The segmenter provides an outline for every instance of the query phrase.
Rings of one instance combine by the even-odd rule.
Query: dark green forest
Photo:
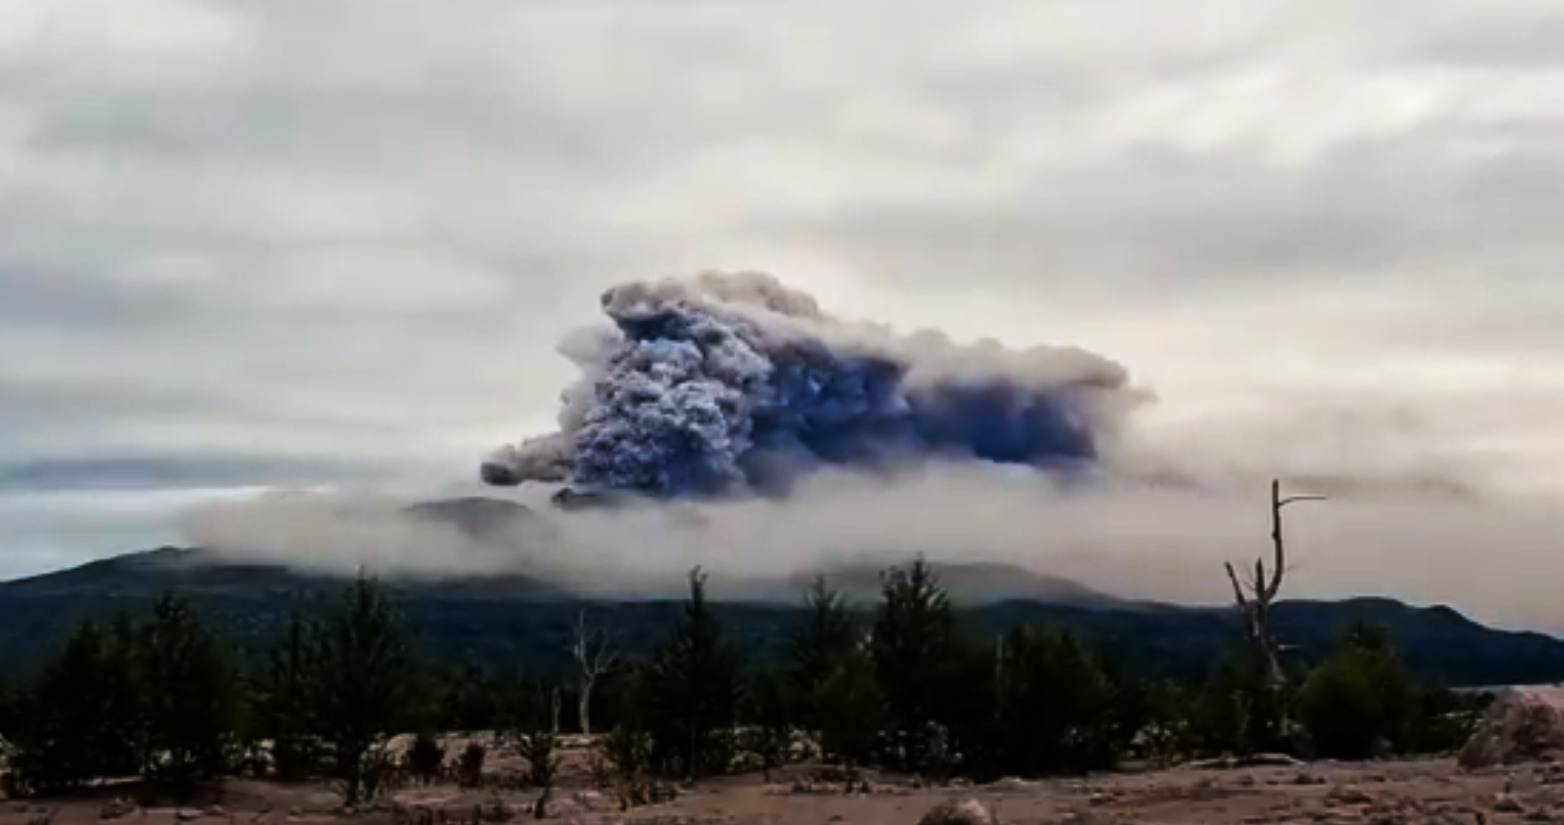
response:
[[[169,593],[145,608],[77,618],[31,667],[12,669],[0,697],[0,735],[5,741],[12,794],[58,794],[105,776],[139,776],[150,786],[186,789],[218,776],[247,772],[292,781],[332,781],[349,806],[372,798],[401,775],[436,770],[445,759],[432,736],[437,731],[494,731],[532,766],[526,781],[548,787],[562,734],[592,729],[600,778],[626,807],[654,799],[659,783],[774,767],[805,757],[839,765],[849,778],[866,766],[934,777],[1042,776],[1112,769],[1132,760],[1160,764],[1204,756],[1274,752],[1349,759],[1451,750],[1466,737],[1479,702],[1407,667],[1390,628],[1363,621],[1343,625],[1317,657],[1289,656],[1283,684],[1271,680],[1234,625],[1205,668],[1148,668],[1123,640],[1079,633],[1067,623],[963,609],[949,598],[932,569],[920,561],[885,571],[878,603],[853,609],[822,578],[793,609],[754,613],[713,605],[704,574],[692,570],[685,600],[646,606],[660,621],[628,624],[621,614],[577,608],[562,634],[526,640],[532,626],[517,620],[511,644],[485,648],[430,644],[429,617],[414,617],[393,589],[363,576],[334,593],[295,602],[285,619],[236,642],[232,620],[217,619],[195,601]],[[487,746],[476,740],[456,759],[459,777],[480,775]],[[383,750],[389,735],[421,733],[405,759],[391,760]],[[581,663],[601,665],[599,678],[584,680]]]
[[[169,591],[185,597],[245,656],[263,655],[295,612],[316,612],[347,580],[267,566],[212,562],[193,552],[170,549],[109,559],[30,580],[0,583],[0,672],[24,673],[37,667],[51,653],[55,640],[82,619],[110,622],[118,613],[140,614]],[[680,600],[585,600],[531,580],[501,578],[455,583],[386,578],[381,585],[429,649],[452,661],[486,668],[503,661],[540,673],[559,673],[570,668],[569,640],[582,611],[614,629],[618,643],[630,654],[647,655],[683,615]],[[1304,666],[1326,655],[1342,632],[1354,622],[1367,622],[1386,629],[1408,668],[1420,676],[1460,686],[1564,682],[1564,641],[1538,633],[1506,631],[1485,627],[1446,607],[1413,607],[1385,597],[1333,601],[1278,601],[1271,610],[1270,623],[1291,657]],[[1027,624],[1067,629],[1137,673],[1186,680],[1200,678],[1243,631],[1239,616],[1229,607],[1193,607],[1103,598],[1080,601],[1030,599],[964,604],[964,616],[987,633],[1001,634]],[[712,608],[738,643],[751,650],[775,653],[785,644],[789,630],[802,619],[802,585],[789,601],[745,602],[728,598],[715,582]],[[862,621],[872,616],[876,595],[873,584],[844,607]]]

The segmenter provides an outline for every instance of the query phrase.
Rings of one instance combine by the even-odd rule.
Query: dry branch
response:
[[[582,734],[590,734],[590,702],[592,691],[598,680],[612,669],[617,661],[618,653],[609,634],[602,630],[590,630],[587,625],[584,610],[578,613],[578,619],[571,645],[571,654],[576,664],[578,687],[578,722]]]
[[[1270,512],[1271,516],[1272,562],[1268,575],[1264,558],[1256,558],[1252,575],[1247,581],[1242,581],[1231,563],[1223,563],[1234,593],[1235,603],[1244,620],[1246,634],[1250,642],[1263,658],[1268,678],[1273,684],[1280,685],[1285,681],[1275,640],[1270,631],[1269,610],[1280,591],[1287,568],[1282,518],[1282,510],[1287,506],[1298,502],[1326,500],[1322,495],[1305,495],[1281,496],[1279,479],[1272,479]]]

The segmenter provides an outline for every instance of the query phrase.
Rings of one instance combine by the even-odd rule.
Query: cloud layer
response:
[[[257,485],[430,493],[458,486],[490,446],[548,426],[571,365],[551,354],[554,340],[593,315],[597,294],[612,283],[715,268],[770,270],[844,314],[1022,346],[1071,343],[1114,358],[1160,397],[1129,435],[1137,466],[1214,480],[1303,473],[1420,491],[1460,488],[1509,508],[1551,505],[1564,486],[1564,237],[1555,231],[1564,203],[1564,10],[1541,0],[1355,4],[1125,0],[703,3],[158,0],[0,3],[0,520],[7,524],[0,574],[29,572],[173,535],[180,506]],[[1370,566],[1413,533],[1441,561],[1416,573],[1469,582],[1474,545],[1497,594],[1564,578],[1564,566],[1521,517],[1478,515],[1454,524],[1445,503],[1417,494],[1426,514],[1351,539],[1355,563]],[[1237,504],[1201,524],[1251,517]],[[1385,578],[1409,574],[1385,555]],[[1434,536],[1406,524],[1443,524]]]

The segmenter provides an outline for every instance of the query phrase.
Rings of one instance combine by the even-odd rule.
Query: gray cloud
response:
[[[0,490],[45,491],[80,489],[221,489],[254,485],[307,486],[367,469],[353,466],[343,467],[311,457],[297,458],[278,454],[230,455],[207,453],[190,457],[138,456],[84,457],[43,461],[36,460],[0,466]]]
[[[233,557],[281,560],[303,568],[350,571],[365,563],[417,574],[523,569],[589,592],[678,595],[691,565],[711,572],[718,593],[853,561],[903,563],[916,553],[937,561],[1000,561],[1061,575],[1122,596],[1217,604],[1230,597],[1220,562],[1244,563],[1267,550],[1266,486],[1258,479],[1207,479],[1199,486],[1136,481],[1090,494],[1062,491],[1032,478],[955,465],[885,480],[829,472],[806,481],[788,503],[758,500],[570,514],[551,509],[536,495],[519,494],[534,510],[492,534],[476,537],[407,513],[404,500],[327,494],[281,494],[248,500],[211,502],[188,509],[183,523],[190,536]],[[1472,577],[1472,555],[1480,551],[1487,566],[1526,565],[1550,550],[1551,508],[1481,501],[1465,491],[1405,476],[1375,480],[1314,478],[1298,481],[1292,488],[1331,494],[1329,502],[1289,511],[1289,593],[1296,597],[1382,593],[1423,602],[1458,603],[1482,620],[1513,626],[1563,628],[1550,586],[1517,587],[1514,576]]]
[[[1275,472],[1471,491],[1482,501],[1557,500],[1564,466],[1564,242],[1554,229],[1564,211],[1564,11],[1543,0],[1390,1],[1328,8],[1298,0],[997,2],[958,6],[925,2],[666,3],[359,0],[151,0],[0,7],[0,468],[0,516],[28,513],[22,544],[0,556],[0,573],[17,573],[115,549],[174,534],[176,510],[227,488],[293,484],[434,491],[465,480],[490,446],[548,428],[569,367],[551,351],[561,334],[595,317],[597,293],[614,282],[714,267],[771,270],[844,314],[1013,342],[1079,344],[1119,360],[1159,395],[1123,448],[1135,468],[1207,478],[1224,491]],[[1446,518],[1448,530],[1521,549],[1512,573],[1494,569],[1495,593],[1555,569],[1525,518]],[[1397,520],[1363,518],[1352,535],[1360,566],[1399,541]],[[107,464],[117,484],[148,487],[130,519],[126,495],[86,490]],[[1187,546],[1206,533],[1171,519],[1169,543]]]

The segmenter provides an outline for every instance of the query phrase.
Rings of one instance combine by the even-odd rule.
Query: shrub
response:
[[[413,776],[427,785],[432,783],[439,775],[445,760],[445,749],[431,732],[420,732],[407,752],[406,759],[407,769]]]
[[[1349,628],[1328,658],[1309,675],[1299,692],[1299,717],[1318,756],[1342,759],[1362,759],[1410,747],[1413,717],[1413,684],[1394,653],[1387,637],[1380,631],[1360,625]]]
[[[475,788],[481,786],[487,750],[480,742],[470,741],[459,756],[456,771],[458,784],[465,788]]]
[[[561,761],[558,751],[558,736],[550,731],[532,731],[519,734],[516,738],[515,747],[516,754],[527,763],[528,768],[526,776],[527,782],[533,786],[546,789],[552,786]]]
[[[652,787],[649,775],[652,754],[650,736],[632,725],[623,722],[596,743],[595,756],[621,811],[650,803],[652,799]]]

